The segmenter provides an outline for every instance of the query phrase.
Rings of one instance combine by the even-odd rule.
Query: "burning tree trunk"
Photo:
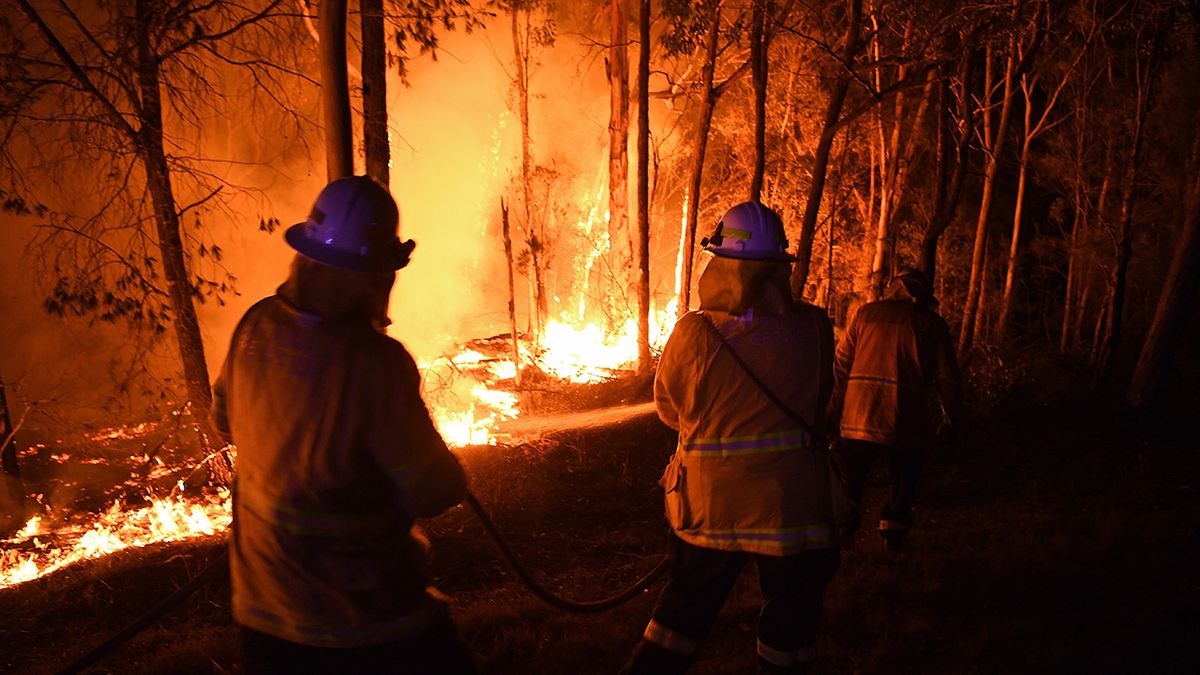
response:
[[[757,0],[753,3],[750,42],[752,75],[754,94],[754,133],[755,145],[754,164],[749,197],[750,201],[760,201],[765,169],[765,155],[766,103],[768,83],[768,47],[769,39],[765,29],[766,15],[769,10],[769,0]]]
[[[346,64],[346,0],[323,0],[320,6],[318,26],[320,38],[322,99],[327,167],[327,177],[329,181],[353,174],[353,154],[347,69]]]
[[[615,287],[619,288],[625,284],[624,273],[632,258],[631,244],[628,227],[628,156],[629,120],[629,68],[627,51],[628,39],[624,0],[610,0],[610,42],[608,64],[608,74],[610,82],[609,163],[609,222],[608,227],[611,258],[615,275],[612,281]]]
[[[637,178],[638,220],[638,259],[639,271],[637,287],[638,303],[638,371],[646,374],[650,369],[649,322],[650,300],[649,240],[650,236],[649,207],[649,119],[650,19],[650,0],[640,0],[639,25],[638,109],[637,151],[638,155]]]
[[[800,229],[798,248],[798,259],[794,266],[791,282],[793,296],[802,298],[807,281],[815,232],[832,144],[838,130],[841,111],[853,74],[849,70],[859,49],[859,23],[861,19],[862,0],[848,0],[847,25],[840,67],[844,70],[835,83],[828,102],[823,123],[823,130],[815,151],[811,183]]]
[[[366,173],[385,186],[390,186],[390,151],[388,135],[387,96],[387,52],[385,40],[383,0],[360,0],[361,17],[362,51],[361,57],[363,112],[363,131]]]
[[[8,405],[6,385],[0,376],[0,537],[5,537],[11,531],[16,529],[24,519],[24,492],[20,477],[15,440],[16,429],[12,422]]]

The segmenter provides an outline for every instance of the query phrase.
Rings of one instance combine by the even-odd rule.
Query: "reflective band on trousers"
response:
[[[687,656],[693,656],[700,646],[698,641],[678,633],[653,620],[651,620],[644,632],[643,639],[670,651]]]
[[[812,662],[816,657],[816,645],[806,646],[794,651],[785,651],[773,648],[760,640],[757,644],[757,652],[760,657],[771,664],[782,667],[787,667],[802,663]]]
[[[878,526],[879,531],[904,531],[910,529],[911,524],[904,521],[881,519]]]

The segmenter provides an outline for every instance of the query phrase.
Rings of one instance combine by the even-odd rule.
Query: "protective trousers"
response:
[[[843,439],[838,443],[836,458],[847,484],[848,489],[856,503],[861,503],[868,473],[873,462],[878,455],[883,454],[887,459],[891,489],[890,498],[881,509],[879,527],[880,534],[891,544],[904,538],[911,526],[913,518],[912,513],[921,466],[921,450],[895,447],[857,439]]]
[[[280,639],[242,626],[240,662],[234,671],[248,675],[332,675],[344,673],[373,674],[409,673],[415,675],[476,675],[475,666],[453,623],[447,619],[419,636],[368,647],[338,648],[308,646]]]
[[[684,672],[689,667],[737,578],[749,559],[753,559],[757,568],[763,600],[757,627],[758,639],[757,649],[760,673],[803,673],[816,654],[815,643],[825,589],[841,563],[838,549],[819,549],[784,557],[702,548],[686,543],[672,534],[670,538],[671,578],[661,595],[641,641],[621,673],[661,675]]]

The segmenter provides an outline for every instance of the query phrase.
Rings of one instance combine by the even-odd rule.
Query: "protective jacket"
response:
[[[861,306],[838,346],[834,370],[836,385],[834,405],[840,404],[840,433],[843,438],[864,440],[891,446],[917,448],[934,441],[944,415],[952,411],[957,401],[959,374],[953,345],[946,322],[924,301],[917,298],[903,283],[895,282],[889,286],[885,299]]]
[[[233,534],[230,545],[234,619],[242,625],[296,643],[326,647],[366,646],[416,636],[446,617],[444,606],[428,594],[422,569],[428,545],[413,527],[413,518],[435,516],[458,502],[466,490],[463,470],[440,437],[419,394],[419,371],[402,344],[375,330],[367,317],[323,315],[301,310],[286,298],[273,295],[252,307],[239,324],[215,391],[214,422],[238,447]]]
[[[662,477],[668,521],[679,538],[698,547],[789,556],[806,550],[833,547],[826,450],[764,394],[726,350],[708,322],[712,323],[760,379],[797,414],[816,424],[832,389],[833,330],[823,311],[809,305],[789,301],[784,272],[782,291],[763,277],[782,268],[775,263],[717,258],[711,260],[700,281],[701,310],[684,315],[675,327],[663,351],[655,382],[655,402],[660,419],[679,432],[679,444]]]

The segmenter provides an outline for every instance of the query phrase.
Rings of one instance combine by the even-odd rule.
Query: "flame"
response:
[[[232,520],[228,489],[220,488],[208,494],[190,497],[177,494],[167,498],[151,500],[150,505],[127,509],[120,501],[116,501],[87,526],[68,526],[49,531],[44,527],[41,516],[33,516],[15,536],[3,542],[5,551],[0,555],[0,589],[40,577],[82,560],[93,559],[124,549],[203,536],[212,536],[226,529]],[[51,534],[53,543],[45,542],[41,538]]]

